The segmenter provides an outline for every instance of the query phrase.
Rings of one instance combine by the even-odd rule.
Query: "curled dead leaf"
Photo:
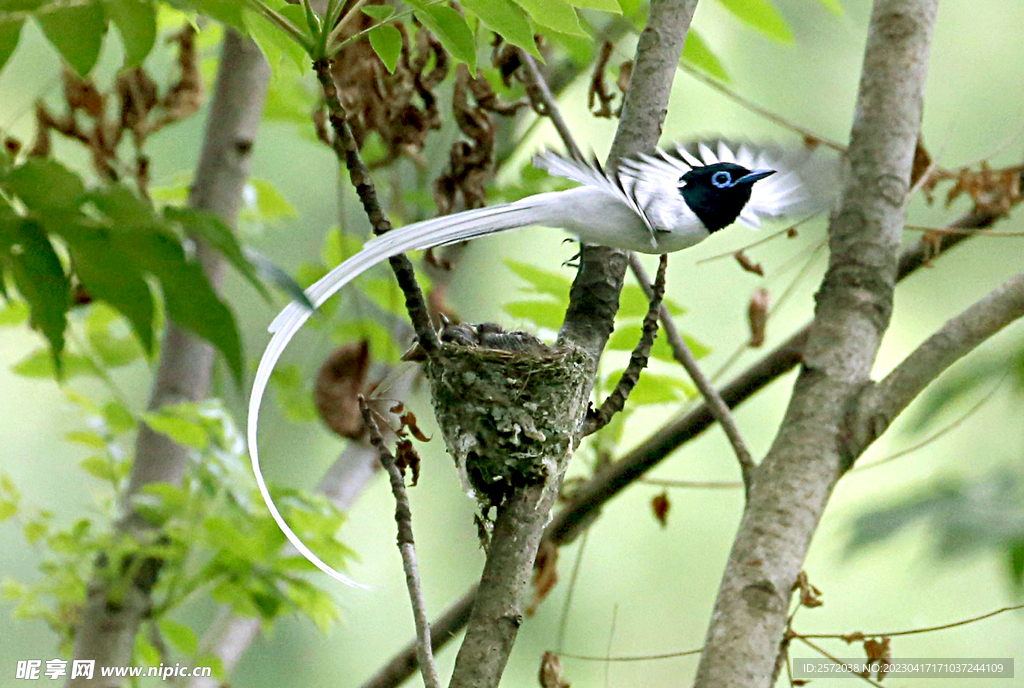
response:
[[[541,688],[570,688],[571,684],[564,680],[562,673],[562,668],[559,657],[554,653],[549,651],[545,651],[542,656],[538,679],[540,684]]]
[[[614,114],[611,105],[615,98],[614,94],[610,92],[605,82],[605,73],[614,48],[613,44],[609,41],[605,41],[602,47],[592,75],[588,92],[588,108],[595,117],[604,118],[612,118]],[[595,109],[595,102],[598,107]]]
[[[653,513],[656,519],[663,528],[667,527],[667,516],[671,506],[667,491],[664,491],[652,498],[651,505]]]
[[[365,428],[358,398],[366,391],[368,373],[371,360],[368,339],[357,343],[344,345],[335,350],[323,363],[317,375],[314,388],[314,401],[320,416],[327,426],[338,435],[350,439],[357,439],[362,436]]]
[[[742,249],[737,251],[733,254],[737,261],[744,270],[758,275],[763,277],[765,273],[762,265],[754,261],[747,256]]]
[[[793,587],[793,591],[799,591],[800,604],[805,607],[810,608],[815,608],[823,605],[822,592],[809,582],[808,574],[802,570],[798,575]]]
[[[557,562],[558,556],[558,547],[548,540],[542,540],[534,565],[532,581],[533,589],[533,598],[526,610],[526,616],[533,616],[541,604],[558,582]]]
[[[414,487],[418,484],[420,474],[421,460],[419,455],[411,441],[407,439],[401,439],[397,442],[395,455],[396,461],[396,466],[401,472],[404,478],[407,468],[411,473],[411,486]]]
[[[748,307],[748,319],[750,330],[749,346],[757,348],[764,344],[766,335],[766,327],[768,319],[771,298],[768,290],[764,288],[757,288],[752,295]]]

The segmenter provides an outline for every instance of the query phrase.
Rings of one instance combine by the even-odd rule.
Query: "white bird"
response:
[[[390,257],[412,250],[421,250],[535,225],[565,229],[585,243],[654,254],[674,252],[694,245],[738,220],[751,227],[761,227],[761,217],[776,218],[821,210],[827,195],[810,191],[825,186],[828,175],[818,166],[808,164],[812,157],[806,149],[791,154],[773,147],[732,146],[721,140],[712,144],[700,143],[692,148],[680,145],[623,160],[614,170],[604,170],[597,160],[589,163],[547,151],[534,157],[533,165],[582,185],[568,190],[541,193],[510,203],[466,211],[410,224],[370,239],[361,251],[343,262],[306,290],[307,299],[317,308],[354,278]],[[252,464],[259,490],[274,520],[295,548],[321,571],[348,585],[363,587],[320,560],[287,525],[271,498],[259,466],[257,435],[259,412],[270,376],[284,349],[313,312],[294,301],[273,320],[268,330],[273,334],[258,366],[250,399],[247,434]]]

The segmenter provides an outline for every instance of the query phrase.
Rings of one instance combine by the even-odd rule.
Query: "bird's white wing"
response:
[[[776,146],[714,140],[689,144],[677,144],[664,149],[657,149],[654,154],[640,154],[622,161],[619,168],[621,175],[634,177],[636,194],[642,198],[649,186],[652,190],[677,187],[681,177],[695,167],[722,162],[731,162],[750,169],[774,168],[776,174],[753,184],[751,198],[741,213],[740,220],[751,227],[760,227],[764,218],[790,217],[815,213],[827,208],[834,192],[837,164],[833,157],[826,153],[799,147],[788,149]]]
[[[565,156],[549,149],[534,156],[533,165],[554,175],[561,176],[584,185],[602,190],[611,197],[629,207],[642,221],[652,237],[652,243],[656,243],[655,227],[646,211],[646,204],[642,202],[643,194],[638,194],[638,187],[640,180],[633,176],[606,171],[596,156],[589,162]]]

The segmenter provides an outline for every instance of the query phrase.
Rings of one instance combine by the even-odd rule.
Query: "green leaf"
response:
[[[151,429],[168,437],[178,443],[197,450],[202,450],[208,445],[209,439],[208,434],[203,426],[192,420],[173,415],[169,409],[162,409],[157,411],[143,414],[142,419]]]
[[[103,406],[102,415],[107,426],[112,433],[117,434],[132,431],[136,426],[136,422],[134,417],[126,406],[119,401],[110,401]]]
[[[109,457],[100,455],[92,455],[79,462],[79,466],[85,471],[94,477],[104,481],[113,482],[118,480],[117,466],[114,465]]]
[[[151,290],[142,273],[126,252],[117,247],[108,232],[84,229],[76,234],[69,233],[64,235],[69,241],[69,250],[75,271],[82,283],[93,297],[108,303],[126,317],[146,352],[151,354],[154,349],[153,327],[155,306]],[[104,350],[99,350],[105,361],[110,365]],[[113,346],[113,342],[106,341],[101,343]]]
[[[157,623],[162,634],[171,645],[173,647],[182,654],[190,656],[196,652],[198,645],[197,639],[195,634],[189,626],[169,619],[162,619]]]
[[[645,369],[641,374],[639,380],[630,393],[627,404],[635,406],[671,403],[695,395],[695,390],[691,385],[683,380],[667,375],[653,373]],[[623,372],[620,371],[609,376],[607,387],[607,391],[613,390]]]
[[[0,307],[0,326],[12,326],[21,325],[27,322],[29,313],[29,309],[28,304],[22,301],[16,301],[10,300],[2,307]]]
[[[834,14],[839,16],[843,14],[843,8],[840,0],[819,0],[826,8]]]
[[[590,36],[581,25],[573,5],[565,0],[516,0],[517,4],[524,8],[537,23],[542,26],[564,34],[583,36]]]
[[[362,249],[362,241],[354,235],[347,233],[342,233],[339,227],[334,226],[325,234],[320,252],[321,258],[328,268],[333,268]]]
[[[178,208],[170,207],[164,209],[164,215],[169,221],[179,223],[187,233],[201,238],[225,257],[228,261],[266,300],[270,301],[270,296],[265,287],[256,274],[256,270],[245,254],[235,235],[227,225],[213,212],[188,208]]]
[[[155,646],[149,641],[145,632],[136,633],[134,644],[134,650],[136,657],[146,664],[153,667],[161,665],[161,657],[159,652]]]
[[[18,375],[29,378],[44,379],[53,379],[57,377],[52,351],[47,349],[37,349],[26,356],[12,366],[11,370]],[[83,375],[95,375],[97,371],[94,365],[85,357],[63,351],[60,356],[61,379],[68,379]]]
[[[18,509],[17,504],[9,500],[4,499],[0,501],[0,524],[17,514]],[[5,581],[5,591],[2,599],[10,599],[10,597],[6,591],[6,585],[7,581]]]
[[[301,285],[284,270],[269,258],[255,250],[246,248],[244,252],[246,257],[255,268],[261,279],[272,283],[282,290],[287,296],[303,305],[310,310],[315,310],[305,293]]]
[[[576,7],[584,9],[594,9],[618,14],[622,14],[622,8],[617,0],[569,0],[570,4]]]
[[[701,36],[691,28],[688,33],[682,52],[681,62],[688,66],[699,70],[714,78],[724,82],[729,80],[728,74],[719,58],[714,54]]]
[[[617,324],[607,344],[607,349],[615,351],[632,351],[636,346],[641,335],[641,323],[634,323],[627,325]],[[675,361],[672,350],[663,332],[659,332],[652,347],[651,358],[671,363]],[[684,340],[696,359],[700,359],[710,353],[710,349],[690,336],[683,334]]]
[[[463,0],[460,4],[468,11],[477,16],[486,27],[498,34],[507,41],[522,48],[543,62],[543,58],[537,48],[532,29],[524,11],[510,0]]]
[[[250,11],[245,11],[245,18],[246,26],[250,36],[260,49],[272,71],[275,79],[281,76],[281,66],[282,58],[288,56],[301,70],[304,65],[306,54],[302,46],[260,14]],[[303,18],[301,26],[306,23]]]
[[[65,434],[65,438],[67,441],[82,445],[90,448],[99,449],[106,449],[107,444],[104,438],[98,432],[87,430],[80,430],[78,431],[71,431]]]
[[[153,48],[157,36],[156,8],[154,3],[147,0],[103,0],[103,5],[107,15],[117,28],[125,48],[125,67],[139,67]]]
[[[537,300],[524,300],[514,301],[504,304],[503,309],[512,317],[530,322],[539,328],[543,328],[557,332],[561,327],[564,318],[565,308],[563,304],[552,301],[535,299]]]
[[[767,37],[780,43],[789,44],[794,40],[792,33],[786,21],[775,7],[766,0],[718,0],[723,6],[737,17],[759,31]]]
[[[84,184],[78,176],[54,160],[47,158],[30,157],[26,162],[13,170],[6,180],[8,186],[30,210],[40,212],[72,209],[80,203],[84,190]]]
[[[270,181],[258,179],[249,179],[249,185],[256,191],[256,207],[260,220],[267,222],[271,222],[288,217],[297,217],[298,213],[296,209]],[[308,119],[308,110],[305,115]]]
[[[103,8],[99,2],[93,1],[80,4],[72,4],[47,7],[47,11],[34,15],[46,37],[73,69],[83,76],[88,74],[97,61],[106,29],[106,23]]]
[[[373,28],[369,33],[369,40],[372,47],[387,69],[389,73],[394,73],[402,48],[402,36],[398,29],[391,25],[381,25]]]
[[[244,31],[246,27],[243,16],[243,11],[248,3],[237,0],[170,0],[170,4],[180,9],[199,13],[237,29]]]
[[[211,653],[207,653],[197,657],[195,665],[200,666],[210,667],[211,671],[212,677],[222,681],[226,680],[226,673],[221,659],[218,655]]]
[[[40,328],[50,343],[56,370],[60,372],[60,355],[64,348],[64,333],[66,328],[69,305],[69,281],[50,241],[36,223],[13,217],[14,227],[3,227],[4,220],[0,219],[0,246],[8,255],[18,290],[30,305],[32,323]]]
[[[436,37],[455,60],[467,63],[472,73],[476,73],[476,44],[474,36],[465,19],[460,13],[444,5],[434,5],[428,6],[424,3],[412,2],[412,4],[421,8],[413,14]]]
[[[240,383],[243,371],[241,341],[233,314],[217,295],[210,284],[202,268],[198,263],[187,261],[181,244],[173,237],[153,232],[133,232],[116,235],[116,243],[125,250],[138,265],[158,278],[161,284],[168,315],[172,320],[210,342],[223,354],[236,381]]]
[[[392,7],[385,5],[369,5],[362,8],[363,13],[378,21],[383,21],[392,15],[394,11]]]
[[[23,22],[22,20],[4,20],[0,17],[0,70],[2,70],[7,61],[14,52],[18,44],[21,29]]]
[[[643,318],[647,313],[650,307],[648,298],[644,290],[638,285],[632,284],[625,286],[621,292],[618,316],[624,318]],[[664,298],[663,302],[670,314],[675,316],[683,314],[687,311],[672,299]]]
[[[563,301],[567,299],[572,282],[569,278],[555,272],[542,269],[530,264],[508,259],[504,263],[519,277],[530,285],[530,291],[537,293],[550,295]]]

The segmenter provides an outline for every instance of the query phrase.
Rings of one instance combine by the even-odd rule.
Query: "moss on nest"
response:
[[[552,473],[562,473],[574,448],[573,443],[587,404],[589,393],[587,355],[577,349],[565,347],[526,352],[458,345],[448,343],[427,362],[434,409],[448,448],[468,489],[472,489],[483,507],[500,505],[512,489],[544,482]]]

